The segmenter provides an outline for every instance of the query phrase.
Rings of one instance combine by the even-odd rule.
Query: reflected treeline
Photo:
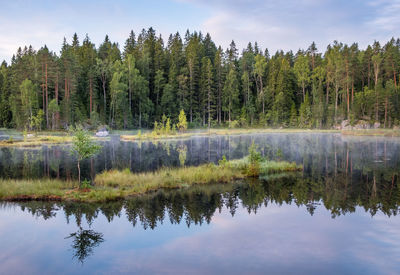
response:
[[[83,220],[90,225],[102,214],[111,223],[115,217],[124,217],[134,226],[139,225],[146,229],[152,229],[167,220],[174,224],[185,223],[189,226],[210,223],[214,214],[225,208],[234,216],[238,208],[244,208],[250,213],[256,213],[260,208],[265,207],[272,203],[280,205],[291,204],[302,206],[312,215],[321,207],[326,208],[331,214],[333,218],[340,215],[355,212],[357,207],[361,207],[373,216],[379,211],[389,216],[398,214],[400,202],[400,190],[398,184],[398,173],[366,173],[359,176],[362,180],[352,180],[351,176],[342,171],[333,176],[326,177],[322,176],[317,180],[299,173],[288,175],[273,175],[260,179],[221,185],[197,186],[183,190],[159,191],[148,195],[135,197],[128,200],[105,203],[92,204],[86,203],[45,203],[41,202],[1,203],[0,207],[19,207],[24,211],[28,211],[34,216],[50,219],[61,212],[65,215],[67,223],[74,221],[80,228]]]
[[[386,170],[396,171],[400,170],[400,140],[395,138],[369,137],[350,137],[337,134],[294,133],[286,134],[273,133],[271,134],[261,134],[237,136],[224,136],[202,137],[181,140],[150,142],[122,142],[117,137],[103,143],[104,146],[102,152],[92,159],[82,162],[82,177],[89,179],[93,179],[97,173],[111,169],[123,169],[128,168],[134,172],[152,171],[164,166],[170,167],[183,165],[194,166],[209,162],[218,163],[224,154],[228,159],[235,159],[240,158],[248,154],[248,148],[254,140],[262,154],[265,158],[294,161],[304,166],[306,175],[318,178],[322,175],[331,175],[346,170],[348,174],[356,170],[366,174],[373,171],[381,170],[387,172]],[[44,177],[68,179],[76,179],[77,175],[76,163],[74,157],[70,155],[68,146],[44,146],[39,149],[6,147],[0,148],[0,178],[40,178]]]
[[[225,207],[234,217],[238,209],[245,209],[249,213],[256,213],[261,209],[271,204],[282,205],[293,204],[302,207],[312,215],[321,207],[327,209],[331,214],[332,218],[354,212],[361,207],[373,217],[378,211],[388,216],[397,215],[400,207],[400,190],[398,182],[399,172],[375,170],[371,171],[367,170],[359,175],[339,169],[342,164],[337,164],[338,170],[319,177],[310,177],[303,173],[298,173],[283,175],[273,175],[258,179],[253,179],[227,184],[219,184],[203,186],[196,186],[181,190],[161,190],[150,194],[119,201],[104,203],[38,202],[0,202],[0,209],[9,208],[16,208],[30,213],[35,217],[40,217],[46,220],[51,219],[59,215],[64,215],[66,223],[75,223],[79,229],[64,238],[71,239],[71,245],[73,257],[83,264],[88,257],[94,253],[94,249],[104,241],[103,234],[94,230],[94,221],[100,217],[106,218],[109,223],[118,218],[126,219],[134,226],[140,226],[146,229],[153,229],[167,221],[173,224],[199,225],[210,223],[215,213],[221,212]],[[84,229],[84,222],[88,225],[89,229]],[[345,165],[351,167],[351,163]]]

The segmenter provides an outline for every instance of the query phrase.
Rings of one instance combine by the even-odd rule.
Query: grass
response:
[[[206,164],[195,167],[162,168],[154,172],[136,173],[132,173],[128,169],[120,171],[115,170],[107,171],[97,175],[94,181],[94,187],[85,189],[79,189],[77,182],[69,182],[57,180],[44,179],[38,180],[0,180],[0,200],[54,200],[88,202],[101,202],[121,199],[135,195],[143,194],[160,189],[169,189],[184,188],[195,185],[216,184],[227,183],[239,179],[243,179],[247,177],[246,170],[249,164],[247,158],[244,159],[224,162],[219,165],[210,164]],[[302,170],[302,167],[293,163],[269,161],[262,161],[260,164],[260,174],[267,174]]]
[[[0,141],[0,147],[29,147],[40,146],[44,144],[51,144],[68,143],[72,142],[72,136],[32,136],[34,137],[29,137],[24,140],[19,139],[17,140],[13,139],[9,140],[4,140]]]
[[[42,179],[38,180],[14,180],[0,179],[0,200],[60,200],[67,191],[72,189],[76,185],[72,182],[68,182],[59,180]]]
[[[65,144],[72,143],[73,137],[73,136],[66,135],[62,136],[60,135],[54,136],[39,135],[37,136],[28,137],[25,139],[17,139],[1,140],[0,143],[0,147],[35,147],[40,146],[46,144]],[[101,140],[107,139],[108,138],[98,137],[92,137],[92,139]]]
[[[340,132],[344,135],[361,136],[376,136],[395,137],[400,137],[400,130],[386,129],[369,129],[367,130],[342,130],[342,132]]]
[[[269,128],[265,129],[259,128],[253,128],[245,129],[240,128],[236,129],[224,129],[198,130],[194,130],[182,133],[170,134],[165,134],[157,135],[151,132],[144,133],[140,135],[120,135],[121,140],[127,141],[146,140],[169,139],[176,139],[189,138],[195,136],[225,135],[242,135],[246,134],[267,133],[301,133],[305,132],[330,133],[341,133],[337,130],[319,130],[297,129],[277,129]]]

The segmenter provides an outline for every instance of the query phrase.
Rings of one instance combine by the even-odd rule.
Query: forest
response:
[[[182,109],[185,113],[190,127],[280,127],[303,128],[331,128],[345,120],[353,124],[360,120],[370,123],[379,122],[381,127],[387,128],[400,125],[400,104],[399,100],[400,40],[394,38],[382,45],[377,41],[361,50],[357,43],[349,45],[335,41],[322,52],[318,50],[314,42],[306,49],[300,49],[296,53],[279,51],[273,54],[256,43],[250,43],[240,53],[233,39],[227,50],[216,45],[209,34],[187,31],[183,38],[179,33],[171,34],[166,42],[152,27],[136,35],[132,30],[122,48],[107,36],[97,48],[87,35],[81,42],[75,33],[70,44],[64,37],[60,54],[53,52],[45,45],[36,51],[31,45],[19,48],[9,64],[4,60],[0,67],[0,127],[34,130],[51,129],[68,129],[70,125],[80,124],[95,128],[103,124],[115,129],[150,128],[165,115],[175,124]]]

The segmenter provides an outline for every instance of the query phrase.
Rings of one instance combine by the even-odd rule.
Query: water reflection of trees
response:
[[[224,155],[229,159],[240,158],[247,154],[249,146],[253,140],[258,146],[263,156],[272,159],[277,159],[281,155],[284,160],[294,161],[305,166],[305,174],[313,176],[331,175],[347,170],[349,174],[354,170],[361,171],[365,174],[378,169],[385,169],[400,170],[400,145],[398,139],[345,137],[335,134],[261,134],[229,137],[225,136],[205,137],[180,140],[149,142],[123,142],[115,140],[104,142],[103,151],[93,159],[82,162],[82,175],[86,178],[93,178],[95,174],[107,169],[123,169],[128,168],[135,172],[154,170],[164,166],[180,166],[183,161],[186,166],[195,166],[203,163],[212,162],[216,163]],[[77,172],[75,161],[70,155],[68,149],[61,146],[44,146],[37,149],[10,148],[6,147],[0,148],[0,176],[6,178],[39,178],[44,177],[69,179],[76,178]]]
[[[20,206],[23,211],[29,211],[33,215],[49,219],[55,216],[60,210],[64,213],[68,224],[72,218],[79,227],[84,219],[90,226],[99,215],[104,215],[110,223],[116,217],[125,216],[133,226],[139,225],[146,229],[153,229],[167,219],[174,224],[185,222],[188,226],[209,223],[216,211],[221,211],[225,206],[234,217],[238,208],[243,207],[250,213],[256,213],[262,207],[266,207],[271,203],[280,205],[291,204],[302,206],[312,215],[320,207],[326,208],[334,218],[340,215],[355,212],[357,207],[361,207],[373,216],[379,211],[389,216],[398,214],[400,202],[400,190],[398,184],[398,173],[378,171],[369,172],[351,176],[342,171],[327,177],[314,178],[298,174],[284,176],[274,175],[259,180],[221,185],[200,186],[178,191],[160,191],[155,193],[126,200],[99,204],[77,203],[52,203],[30,202],[20,203],[11,205]]]
[[[81,226],[78,231],[70,234],[66,239],[72,239],[72,244],[71,246],[73,250],[73,257],[83,264],[88,257],[94,253],[94,248],[100,245],[103,241],[104,243],[103,234],[95,231],[91,229],[84,230]]]

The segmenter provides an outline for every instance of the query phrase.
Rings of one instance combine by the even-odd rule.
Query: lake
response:
[[[304,172],[267,176],[224,184],[193,187],[179,190],[164,190],[122,201],[102,204],[39,202],[0,203],[0,274],[110,274],[127,273],[150,274],[159,273],[182,274],[244,274],[294,274],[398,274],[400,267],[400,220],[398,216],[400,197],[399,178],[400,166],[400,139],[379,137],[352,137],[339,134],[295,133],[282,134],[275,133],[235,136],[195,137],[183,140],[151,142],[123,142],[116,136],[105,142],[102,152],[91,160],[83,161],[82,177],[91,178],[103,170],[128,168],[134,172],[152,171],[164,166],[198,165],[209,162],[217,163],[223,156],[232,159],[244,157],[253,140],[263,156],[270,159],[294,161],[304,166]],[[44,146],[40,148],[0,148],[0,175],[4,178],[50,178],[73,179],[77,176],[75,158],[69,154],[69,146]]]

